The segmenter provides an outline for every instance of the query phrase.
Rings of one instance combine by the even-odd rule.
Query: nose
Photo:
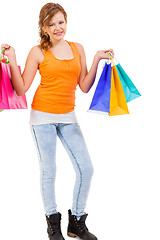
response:
[[[54,29],[59,30],[60,29],[60,25],[58,24],[56,24],[56,28]]]

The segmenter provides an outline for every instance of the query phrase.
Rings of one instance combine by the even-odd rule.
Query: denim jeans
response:
[[[73,165],[76,175],[76,179],[73,193],[72,214],[78,217],[83,216],[90,187],[91,180],[93,173],[93,168],[89,154],[80,128],[77,123],[66,124],[60,123],[51,123],[53,124],[31,125],[31,129],[34,140],[37,150],[39,158],[40,168],[40,181],[42,198],[47,217],[57,212],[57,205],[55,199],[55,188],[56,166],[56,148],[57,136],[59,137],[69,156]]]

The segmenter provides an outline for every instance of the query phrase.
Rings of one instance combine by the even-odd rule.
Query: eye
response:
[[[64,22],[65,21],[61,21],[60,23],[59,21],[59,24],[63,24]]]
[[[56,24],[49,24],[49,27],[51,27],[55,25]]]

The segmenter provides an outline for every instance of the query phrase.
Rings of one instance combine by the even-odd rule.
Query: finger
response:
[[[109,57],[107,58],[113,57],[113,56],[112,52],[108,50],[106,53],[106,55]]]
[[[104,58],[109,59],[110,57],[110,56],[109,52],[106,52],[104,56]]]
[[[110,50],[106,50],[104,51],[105,53],[110,52]]]
[[[5,43],[1,45],[2,47],[9,48],[11,46]]]
[[[2,44],[1,47],[1,49],[6,48],[4,49],[9,49],[10,47],[10,45],[6,44]]]
[[[111,52],[114,56],[114,53],[113,49],[110,49]]]
[[[111,49],[107,50],[104,50],[106,51],[104,52],[109,54],[109,52],[111,56],[114,57],[114,51]]]

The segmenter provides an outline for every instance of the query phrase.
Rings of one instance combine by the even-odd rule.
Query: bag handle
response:
[[[115,60],[118,64],[120,62],[114,57],[113,56],[111,52],[108,52],[109,57],[108,64],[110,60],[111,61],[114,67],[116,65]]]
[[[0,62],[2,62],[8,64],[9,64],[9,62],[8,58],[5,57],[5,48],[3,48],[0,54]]]
[[[110,60],[113,65],[114,66],[115,65],[113,59],[113,54],[112,56],[111,52],[108,52],[109,57],[108,61],[108,65],[110,62]]]

